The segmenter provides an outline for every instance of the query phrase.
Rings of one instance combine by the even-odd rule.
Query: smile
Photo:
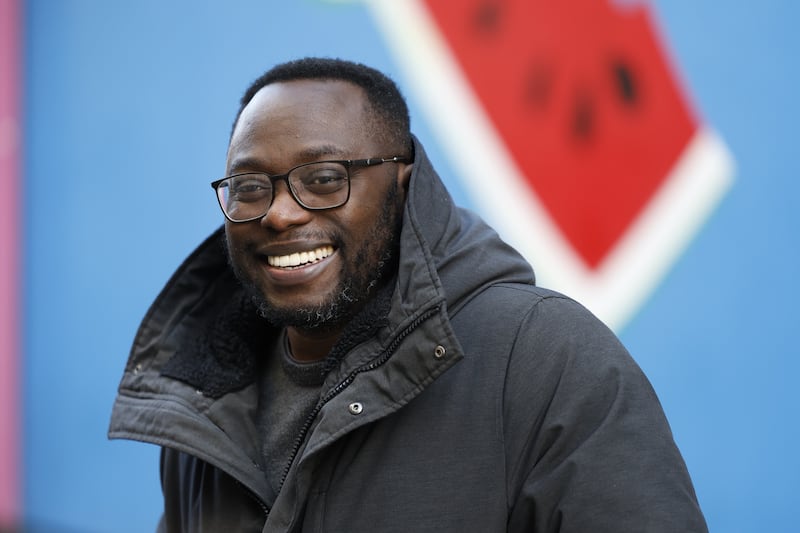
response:
[[[332,254],[334,250],[332,246],[328,245],[308,251],[292,253],[288,255],[274,256],[267,256],[269,266],[284,268],[293,268],[303,266],[317,262]]]

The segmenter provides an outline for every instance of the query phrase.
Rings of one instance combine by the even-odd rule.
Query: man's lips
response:
[[[285,255],[268,255],[267,260],[268,264],[273,267],[288,268],[293,268],[315,263],[334,253],[334,248],[330,245],[325,245],[307,251],[295,252]]]

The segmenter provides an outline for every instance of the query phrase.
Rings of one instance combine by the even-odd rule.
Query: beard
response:
[[[328,298],[315,305],[290,308],[275,306],[246,273],[234,263],[229,250],[228,260],[232,270],[256,306],[260,315],[272,324],[279,327],[291,327],[323,333],[341,328],[354,317],[382,285],[392,278],[397,267],[403,203],[399,201],[399,185],[393,182],[385,197],[378,219],[366,238],[353,250],[346,250],[341,246],[342,238],[337,239],[340,253],[347,253],[340,272],[338,285],[330,294]]]

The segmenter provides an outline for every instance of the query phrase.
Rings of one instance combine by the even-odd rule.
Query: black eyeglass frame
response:
[[[295,166],[285,173],[273,176],[263,172],[248,172],[233,174],[212,182],[211,186],[215,191],[215,196],[226,219],[233,223],[244,223],[263,218],[266,214],[274,201],[275,189],[275,181],[280,180],[285,181],[292,198],[303,208],[310,211],[319,211],[338,208],[346,204],[349,200],[351,188],[350,183],[350,169],[354,167],[367,167],[380,165],[384,163],[411,163],[412,159],[402,156],[394,156],[383,158],[372,158],[352,160],[327,160],[310,162]],[[306,205],[298,196],[288,178],[291,173],[297,169],[305,166],[326,163],[338,163],[344,166],[347,172],[347,194],[343,201],[335,205],[323,207],[314,207]],[[269,179],[272,185],[272,197],[264,212],[260,215],[240,220],[235,220],[230,217],[222,204],[222,200],[218,191],[220,184],[225,181],[243,175],[263,175]]]

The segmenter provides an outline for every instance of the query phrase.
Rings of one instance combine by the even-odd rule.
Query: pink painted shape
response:
[[[20,151],[20,37],[21,13],[19,0],[0,0],[0,365],[0,529],[9,528],[20,519],[20,450],[19,355],[20,309],[19,302],[20,272],[19,265],[20,251],[18,211]]]

